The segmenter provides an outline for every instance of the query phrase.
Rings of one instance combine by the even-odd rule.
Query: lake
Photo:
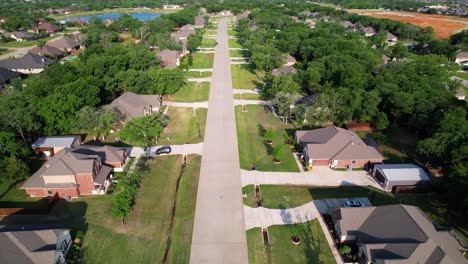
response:
[[[117,20],[124,14],[122,13],[110,13],[106,14],[102,14],[85,16],[77,17],[73,17],[61,20],[65,22],[80,19],[88,23],[90,19],[94,17],[99,18],[104,21],[108,19]],[[131,16],[141,21],[144,21],[153,20],[161,16],[161,14],[159,13],[129,13]]]

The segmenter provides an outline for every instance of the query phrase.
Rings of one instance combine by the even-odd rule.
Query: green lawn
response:
[[[206,71],[208,72],[194,71],[184,71],[185,76],[188,78],[208,78],[212,76],[212,72]]]
[[[214,56],[214,54],[212,53],[194,53],[196,54],[192,54],[193,58],[193,62],[190,68],[197,69],[206,69],[213,68]]]
[[[0,47],[0,55],[9,54],[7,53],[11,53],[15,50],[11,49],[1,49]],[[1,42],[0,44],[1,46]]]
[[[230,50],[229,53],[230,53],[230,57],[250,57],[251,55],[249,51],[247,50]]]
[[[216,39],[204,38],[203,39],[200,47],[203,48],[213,48],[215,47]]]
[[[298,172],[299,170],[289,146],[284,143],[287,138],[286,129],[291,129],[294,127],[282,123],[280,119],[274,116],[269,109],[262,106],[254,105],[246,106],[247,112],[242,112],[241,106],[235,106],[237,131],[239,147],[240,163],[242,169],[250,169],[254,165],[258,171],[285,171]],[[266,144],[265,140],[261,135],[264,129],[272,128],[274,132],[273,142],[273,146],[279,145],[283,146],[279,157],[282,163],[276,165],[273,161],[273,157],[269,154],[271,150],[271,146]]]
[[[309,222],[295,225],[278,225],[268,227],[270,243],[269,247],[264,245],[262,233],[260,228],[254,228],[247,231],[247,237],[249,261],[250,264],[265,263],[275,264],[276,263],[280,264],[287,263],[291,264],[298,263],[335,263],[331,250],[327,242],[324,234],[317,219]],[[301,239],[301,243],[295,246],[291,241],[291,236],[296,236]]]
[[[233,30],[228,30],[228,36],[237,36],[237,31]]]
[[[232,76],[233,88],[238,89],[254,89],[262,82],[260,78],[262,78],[260,74],[255,72],[251,69],[249,65],[243,64],[245,65],[231,65],[231,72]]]
[[[163,131],[160,136],[158,141],[158,145],[173,144],[198,143],[203,141],[204,136],[207,112],[207,109],[203,109],[201,108],[196,110],[196,114],[194,117],[192,108],[184,108],[170,107],[167,114],[170,120],[167,126]]]
[[[398,203],[397,199],[390,193],[385,192],[372,187],[351,186],[335,187],[321,187],[299,186],[260,185],[261,197],[265,208],[293,208],[315,200],[334,198],[348,198],[367,197],[371,200],[372,204],[378,206]],[[252,185],[243,188],[243,192],[247,194],[247,198],[244,198],[244,203],[249,206],[256,207],[254,190]],[[374,194],[373,198],[368,196],[372,190]]]
[[[175,94],[171,95],[169,99],[170,101],[185,102],[199,102],[208,101],[210,88],[210,83],[208,82],[196,83],[198,82],[187,82],[187,84],[181,88]]]
[[[247,93],[243,94],[234,94],[234,99],[238,99],[251,100],[261,100],[262,98],[263,97],[259,94],[256,94]]]
[[[229,48],[243,48],[243,46],[239,43],[237,39],[230,39],[229,38],[228,43]]]
[[[171,239],[171,244],[166,263],[188,263],[191,245],[191,239],[201,156],[188,155],[186,167],[182,167],[182,155],[158,157],[148,162],[148,170],[143,177],[134,208],[127,219],[125,225],[121,225],[119,220],[111,218],[111,195],[101,196],[93,196],[76,199],[69,203],[61,202],[54,209],[52,215],[59,217],[65,222],[71,225],[73,231],[82,230],[86,232],[84,239],[83,252],[83,263],[162,263],[167,245],[167,240],[170,233],[171,215],[175,200],[176,207]],[[178,190],[176,193],[177,179],[181,176]]]
[[[454,75],[461,78],[465,80],[468,80],[468,72],[455,72]]]

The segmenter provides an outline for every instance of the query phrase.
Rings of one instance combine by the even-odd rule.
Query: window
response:
[[[356,164],[356,161],[354,160],[353,159],[352,164]]]
[[[52,195],[53,193],[53,191],[51,190],[49,190],[47,191],[48,195]]]

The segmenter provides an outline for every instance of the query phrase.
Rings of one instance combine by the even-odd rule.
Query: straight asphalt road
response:
[[[204,144],[195,215],[190,261],[193,264],[209,264],[234,263],[239,264],[248,263],[248,259],[242,195],[240,169],[233,97],[227,30],[227,19],[223,18],[220,22],[217,34],[218,45],[215,50],[214,63]]]

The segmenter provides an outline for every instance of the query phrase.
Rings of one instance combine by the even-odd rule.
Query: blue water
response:
[[[120,13],[110,13],[108,14],[91,15],[89,16],[74,17],[62,20],[66,22],[75,20],[80,19],[88,23],[90,19],[94,17],[100,18],[104,21],[107,19],[119,20],[118,19],[124,14]],[[144,21],[153,20],[157,18],[162,15],[159,13],[129,13],[131,16],[141,21]]]

